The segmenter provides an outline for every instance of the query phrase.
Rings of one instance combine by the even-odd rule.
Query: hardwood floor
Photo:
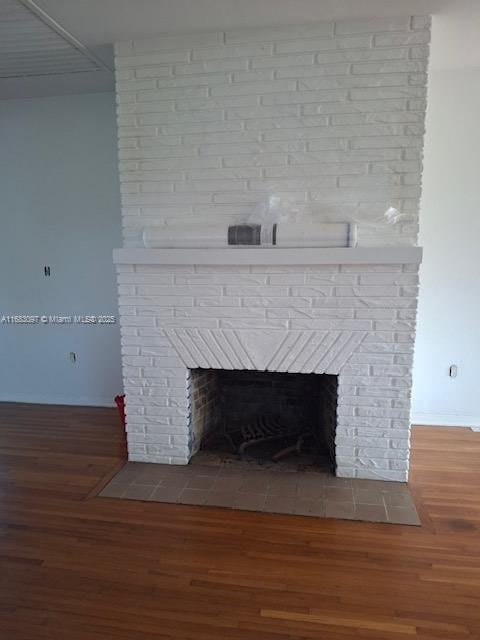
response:
[[[417,527],[227,511],[221,509],[88,497],[124,456],[124,440],[115,410],[4,404],[0,408],[0,638],[19,640],[155,640],[177,639],[214,640],[391,639],[415,636],[423,640],[480,638],[480,434],[464,429],[414,428],[411,485],[423,526]]]

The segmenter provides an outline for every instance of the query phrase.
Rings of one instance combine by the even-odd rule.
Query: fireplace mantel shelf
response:
[[[422,259],[422,248],[407,246],[389,246],[387,247],[325,248],[268,248],[264,247],[248,248],[240,247],[216,248],[193,248],[158,249],[132,248],[116,249],[112,252],[115,264],[212,265],[285,265],[354,264],[419,264]]]

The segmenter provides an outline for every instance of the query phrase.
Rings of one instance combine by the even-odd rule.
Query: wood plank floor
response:
[[[422,528],[394,525],[227,511],[221,509],[88,497],[124,455],[124,440],[115,410],[4,404],[0,406],[0,638],[19,640],[148,640],[181,639],[209,640],[398,639],[416,637],[423,640],[480,638],[480,435],[465,429],[415,428],[413,434],[413,463],[411,486],[423,524]]]

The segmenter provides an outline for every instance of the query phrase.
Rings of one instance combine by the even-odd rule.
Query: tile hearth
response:
[[[335,477],[330,470],[307,466],[303,472],[284,466],[274,470],[246,461],[227,461],[213,465],[211,460],[200,458],[200,464],[178,465],[160,465],[149,463],[128,462],[100,493],[102,497],[217,507],[271,513],[333,518],[413,525],[421,525],[407,485],[402,483],[342,478]]]

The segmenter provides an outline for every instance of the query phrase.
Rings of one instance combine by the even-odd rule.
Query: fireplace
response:
[[[119,249],[115,253],[118,271],[129,460],[168,464],[187,464],[198,450],[204,433],[209,430],[218,386],[237,376],[297,375],[303,380],[323,380],[325,376],[335,376],[337,393],[335,435],[327,438],[337,476],[402,481],[408,478],[411,374],[417,295],[418,266],[422,250],[410,247],[319,249],[231,248],[214,250],[142,249]],[[198,375],[206,394],[199,424],[192,424],[192,400],[199,397],[191,384]]]
[[[129,460],[174,465],[188,465],[216,421],[231,422],[234,416],[221,415],[217,386],[225,390],[232,379],[273,379],[314,380],[312,387],[334,378],[336,417],[324,437],[337,476],[405,482],[408,478],[411,380],[421,251],[417,243],[430,19],[426,16],[399,16],[380,19],[159,37],[115,44],[115,58],[123,237],[123,248],[116,251]],[[261,219],[272,201],[278,214],[268,234],[257,233],[252,247],[224,246],[228,227],[240,242],[240,226]],[[312,245],[301,224],[304,219],[331,226],[330,244]],[[158,237],[181,241],[184,248],[153,248]],[[198,421],[192,418],[192,404],[202,399]],[[198,381],[204,397],[194,388]],[[220,225],[222,234],[211,233]]]
[[[332,469],[335,464],[335,433],[337,418],[337,376],[327,375],[240,370],[193,369],[189,371],[190,383],[190,418],[193,454],[199,449],[231,453],[241,458],[250,457],[260,462],[281,460],[297,454],[309,457],[311,461],[328,458]]]

